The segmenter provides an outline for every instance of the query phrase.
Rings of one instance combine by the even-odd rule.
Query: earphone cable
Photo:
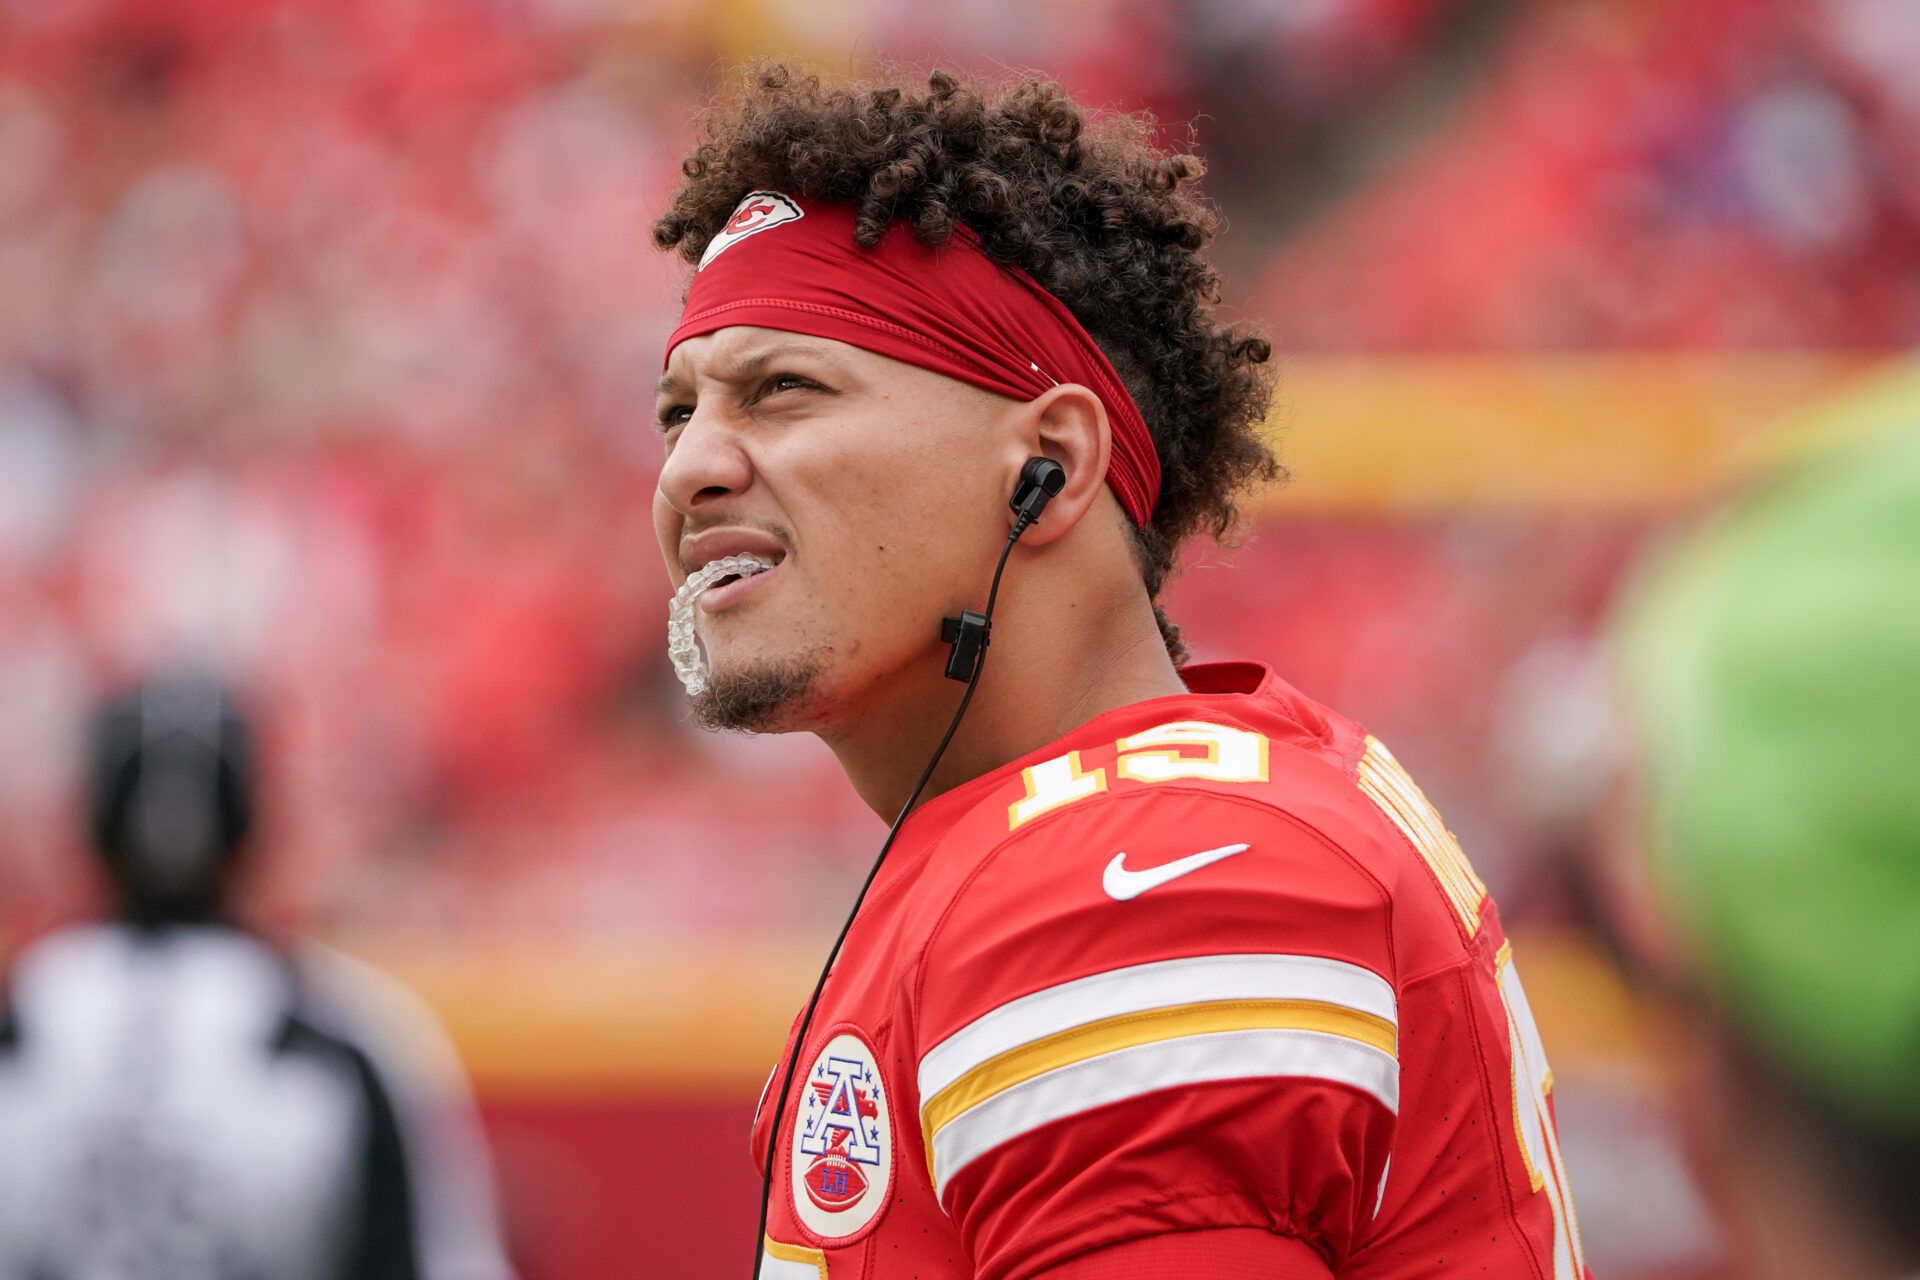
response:
[[[921,795],[964,717],[985,667],[986,652],[983,646],[960,701],[939,742],[889,830],[822,967],[786,1059],[786,1069],[780,1081],[764,1162],[762,1199],[754,1247],[756,1251],[752,1275],[757,1280],[765,1254],[766,1233],[780,1133],[794,1076],[826,983],[868,893],[901,828]],[[1032,517],[1023,512],[1016,520],[999,556],[991,581],[985,612],[989,629],[1002,576],[1013,547],[1032,522]]]

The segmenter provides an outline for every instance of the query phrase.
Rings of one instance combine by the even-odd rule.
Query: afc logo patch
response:
[[[872,1227],[891,1196],[895,1152],[890,1100],[875,1053],[858,1030],[840,1027],[818,1052],[798,1092],[799,1107],[791,1139],[790,1176],[793,1208],[800,1223],[824,1244],[849,1244]]]
[[[703,269],[717,256],[743,239],[776,226],[799,220],[805,215],[797,203],[784,194],[768,191],[754,191],[745,196],[736,207],[727,224],[713,238],[702,255],[698,269]]]

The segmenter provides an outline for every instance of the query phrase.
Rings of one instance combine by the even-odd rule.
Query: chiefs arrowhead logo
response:
[[[803,217],[804,213],[795,201],[781,193],[755,190],[743,198],[724,227],[707,246],[699,264],[702,269],[721,253],[744,238]]]
[[[725,231],[730,234],[737,235],[746,231],[776,211],[777,207],[771,200],[760,196],[749,196],[738,207],[726,226]]]

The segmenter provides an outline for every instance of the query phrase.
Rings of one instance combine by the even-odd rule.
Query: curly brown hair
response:
[[[948,239],[957,220],[974,230],[990,257],[1022,268],[1070,309],[1112,362],[1145,418],[1162,466],[1160,497],[1149,527],[1134,530],[1136,554],[1149,596],[1157,599],[1183,541],[1202,529],[1223,540],[1238,520],[1237,496],[1284,473],[1259,429],[1272,399],[1266,339],[1214,320],[1220,280],[1202,252],[1219,220],[1191,185],[1204,169],[1198,158],[1157,150],[1144,116],[1091,117],[1056,84],[1026,78],[1000,89],[965,84],[944,71],[929,75],[924,93],[882,83],[832,88],[783,64],[750,68],[740,88],[711,112],[704,140],[681,165],[685,180],[653,230],[654,243],[694,264],[748,191],[766,188],[857,204],[857,242],[874,245],[892,221],[903,218],[931,245]],[[1187,657],[1180,633],[1155,603],[1163,638],[1176,663]]]

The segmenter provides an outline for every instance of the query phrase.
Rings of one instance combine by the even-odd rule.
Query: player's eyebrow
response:
[[[769,366],[790,358],[816,359],[826,354],[818,348],[798,343],[778,343],[755,350],[750,348],[748,354],[732,363],[732,368],[728,372],[711,375],[723,381],[738,382],[750,381],[765,374]],[[656,388],[656,396],[678,396],[687,393],[688,383],[670,370],[660,378]]]

